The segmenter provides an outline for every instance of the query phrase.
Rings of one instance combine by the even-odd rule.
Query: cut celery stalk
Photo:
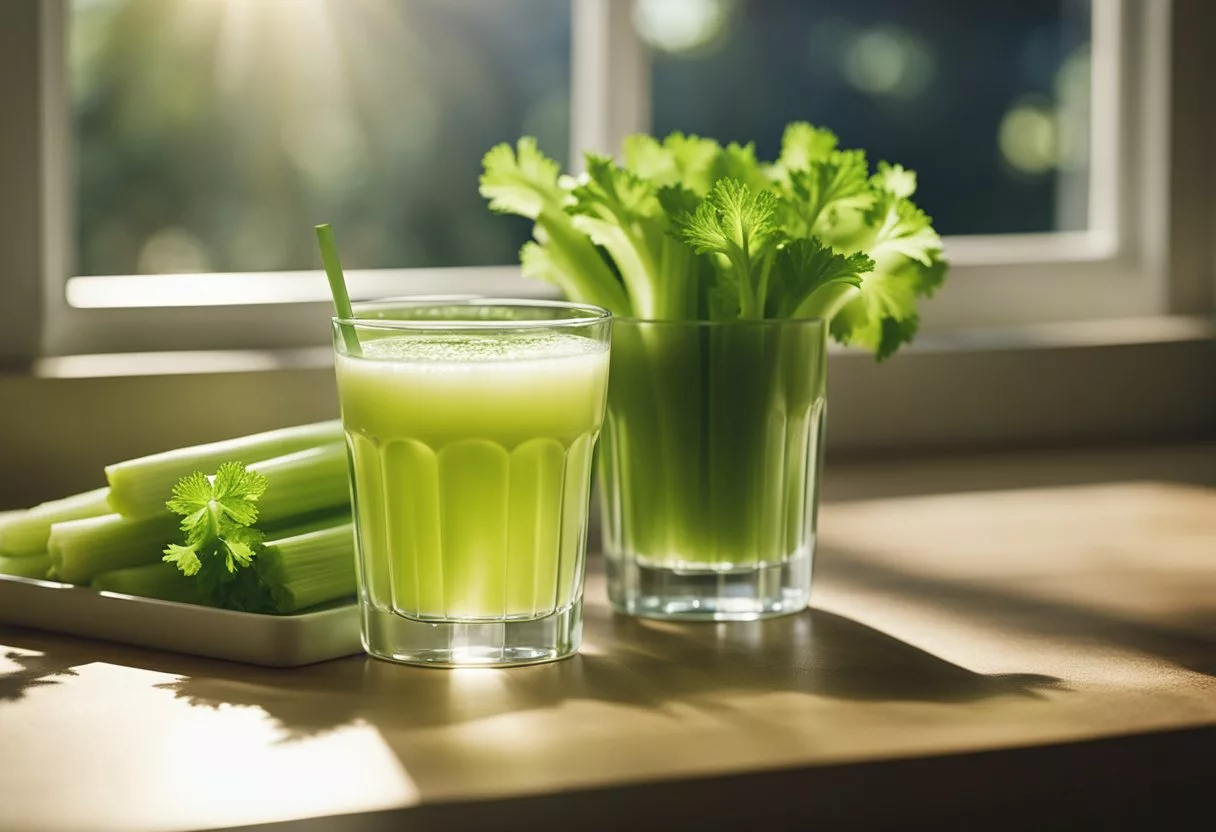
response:
[[[356,591],[353,530],[349,515],[341,514],[313,520],[284,530],[272,538],[254,560],[261,611],[286,614],[354,595]],[[113,570],[98,574],[89,584],[95,589],[178,602],[206,604],[207,600],[201,595],[198,581],[183,575],[174,565],[167,563],[150,563],[142,566]]]
[[[260,584],[268,591],[275,611],[281,614],[293,613],[316,605],[354,595],[356,591],[356,580],[353,525],[346,524],[273,541],[255,557],[254,564]]]
[[[348,507],[350,499],[347,454],[344,443],[337,442],[262,461],[248,466],[249,470],[263,474],[267,480],[267,490],[258,503],[258,527],[268,531],[276,524],[287,522],[318,511],[332,511]]]
[[[45,502],[24,511],[14,513],[0,518],[0,556],[13,557],[35,556],[46,554],[51,525],[55,523],[108,514],[113,511],[107,503],[108,488],[102,488],[52,501]]]
[[[57,523],[51,527],[48,549],[52,562],[51,574],[55,579],[72,583],[86,582],[100,572],[156,562],[168,543],[181,538],[177,516],[167,513],[143,519],[131,519],[114,514]]]
[[[93,588],[158,599],[194,603],[205,603],[198,589],[199,584],[181,573],[172,563],[162,563],[163,552],[168,542],[180,539],[180,534],[172,534],[162,540],[151,535],[136,541],[133,529],[142,522],[121,518],[130,535],[129,542],[131,548],[124,551],[123,560],[129,565],[109,567],[102,571],[97,570],[95,562],[88,562],[87,567],[68,574],[76,575],[91,572],[89,583]],[[292,538],[343,525],[349,526],[351,519],[348,511],[312,515],[302,518],[292,518],[266,531],[270,545],[281,539]],[[111,523],[103,531],[117,536],[118,523]],[[68,547],[73,550],[77,544],[73,539]],[[87,549],[89,541],[82,544]],[[109,551],[118,551],[116,546]]]
[[[155,563],[160,560],[167,544],[180,541],[179,519],[162,505],[160,512],[138,519],[113,515],[56,523],[51,528],[47,547],[53,562],[52,573],[57,579],[75,583],[88,581],[101,572]],[[257,526],[271,535],[278,529],[299,524],[319,513],[331,514],[349,507],[346,450],[342,443],[331,443],[251,464],[248,468],[267,477],[267,490],[258,505],[259,511]]]
[[[128,517],[145,517],[161,513],[174,485],[182,477],[197,471],[212,475],[222,462],[235,461],[248,464],[343,440],[341,423],[336,420],[288,428],[160,453],[107,466],[105,472],[111,490],[109,501],[114,511]]]
[[[19,577],[42,579],[46,578],[50,563],[50,556],[45,553],[40,554],[12,557],[0,556],[0,575],[9,575]]]
[[[163,562],[102,572],[94,577],[89,584],[93,589],[168,601],[200,604],[204,602],[199,582],[183,574],[172,564]]]
[[[267,544],[270,545],[287,538],[293,537],[352,523],[351,514],[348,509],[343,509],[336,512],[332,510],[293,518],[273,525],[257,524],[265,531]]]
[[[53,524],[48,547],[53,563],[53,573],[57,579],[73,583],[86,582],[101,572],[160,562],[167,544],[181,541],[180,519],[162,506],[160,513],[139,519],[112,515]],[[256,525],[272,537],[280,530],[300,525],[321,515],[323,524],[332,525],[334,512],[349,510],[346,451],[342,443],[332,443],[249,465],[249,469],[267,477],[267,491],[258,503],[259,515]]]

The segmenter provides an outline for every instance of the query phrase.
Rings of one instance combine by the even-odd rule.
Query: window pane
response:
[[[565,162],[569,140],[570,0],[199,0],[73,0],[70,32],[72,101],[77,168],[77,275],[315,269],[313,224],[333,222],[349,268],[504,264],[514,262],[529,225],[489,214],[476,190],[482,154],[494,143],[533,133],[547,152]]]
[[[775,158],[784,123],[800,118],[835,130],[845,146],[866,148],[872,160],[895,160],[919,172],[919,201],[944,234],[977,234],[1085,229],[1087,222],[1090,62],[1089,0],[1024,0],[988,3],[945,0],[635,0],[634,23],[653,56],[653,125],[659,135],[677,129],[725,140],[755,141],[762,158]]]

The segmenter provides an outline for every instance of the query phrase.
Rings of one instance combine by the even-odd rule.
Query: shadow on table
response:
[[[357,691],[363,676],[364,657],[356,656],[300,668],[278,670],[20,628],[0,627],[0,714],[6,704],[19,702],[39,688],[70,683],[82,668],[97,664],[148,671],[170,677],[179,676],[179,680],[152,685],[179,695],[177,688],[183,681],[194,680],[223,689],[223,696],[194,699],[188,691],[183,697],[193,704],[212,707],[222,704],[255,706],[290,698],[299,693],[333,693]],[[331,724],[315,723],[318,730],[338,726],[339,722]],[[302,726],[304,734],[311,733],[310,726]]]
[[[755,691],[784,691],[847,699],[953,702],[1007,694],[1034,695],[1034,690],[1058,684],[1055,678],[1031,674],[979,675],[850,619],[819,610],[768,621],[709,625],[645,622],[593,608],[584,653],[564,662],[505,670],[473,669],[453,672],[399,666],[370,659],[334,668],[342,682],[330,677],[319,689],[292,683],[290,675],[261,675],[268,685],[202,677],[187,678],[164,686],[193,704],[203,706],[258,705],[281,724],[287,738],[304,736],[360,718],[380,728],[396,729],[457,724],[515,712],[554,707],[570,700],[591,700],[661,711],[675,705],[699,707],[708,711],[730,709],[722,694]]]
[[[834,583],[851,583],[869,590],[890,591],[945,609],[993,622],[997,621],[1018,632],[1039,634],[1058,639],[1090,643],[1101,642],[1138,651],[1194,672],[1216,677],[1216,602],[1208,607],[1174,611],[1168,619],[1154,621],[1070,601],[1020,594],[998,588],[994,585],[963,581],[874,560],[870,553],[830,547],[831,556],[823,558],[822,576]]]
[[[954,702],[1008,694],[1029,695],[1058,681],[1033,674],[986,675],[974,673],[854,620],[820,610],[764,621],[715,624],[680,624],[639,620],[614,614],[602,603],[587,605],[585,651],[563,662],[504,670],[474,669],[454,672],[406,667],[358,657],[290,670],[266,669],[31,633],[26,643],[0,633],[5,644],[41,651],[43,656],[13,655],[22,669],[0,677],[0,700],[19,698],[33,687],[55,683],[81,665],[101,661],[181,676],[178,680],[156,685],[196,707],[250,706],[260,708],[281,727],[283,741],[313,736],[361,719],[381,728],[396,729],[465,723],[506,713],[553,707],[570,700],[596,700],[658,712],[680,704],[708,711],[734,710],[726,694],[752,692],[789,692],[843,699]]]
[[[584,652],[568,661],[506,671],[474,670],[455,673],[401,667],[368,659],[364,668],[361,715],[374,724],[392,728],[451,724],[492,717],[505,713],[553,707],[570,700],[594,700],[657,711],[688,705],[708,711],[732,709],[723,694],[780,691],[848,699],[951,702],[1008,694],[1032,695],[1036,689],[1058,683],[1051,677],[1023,674],[992,676],[976,674],[848,618],[817,610],[769,621],[723,624],[676,624],[642,621],[597,608],[589,610],[588,635]],[[183,688],[195,688],[192,679]]]
[[[798,615],[762,621],[713,624],[677,624],[612,615],[609,629],[618,648],[611,653],[585,655],[581,664],[589,691],[616,691],[615,699],[660,706],[664,699],[720,690],[792,691],[840,699],[901,701],[959,702],[1007,694],[1034,695],[1037,689],[1059,685],[1056,678],[1034,674],[978,674],[843,615],[812,609]]]
[[[19,700],[32,688],[57,684],[62,678],[76,675],[74,668],[77,664],[73,658],[41,654],[25,654],[14,651],[4,652],[4,659],[17,665],[17,670],[6,671],[0,670],[0,704]]]

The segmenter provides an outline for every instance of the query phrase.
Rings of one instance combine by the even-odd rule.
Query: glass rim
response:
[[[354,317],[331,316],[333,325],[369,329],[402,330],[461,330],[546,329],[589,326],[611,320],[613,316],[609,310],[590,304],[554,300],[453,294],[405,296],[352,303]],[[574,317],[547,319],[502,320],[474,319],[401,319],[360,317],[363,310],[462,306],[469,307],[543,309],[563,310],[582,313]]]

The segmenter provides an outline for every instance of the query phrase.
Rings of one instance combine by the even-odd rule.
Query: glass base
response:
[[[555,661],[575,654],[581,642],[582,628],[582,599],[570,606],[546,617],[526,620],[484,621],[424,621],[403,616],[366,604],[362,605],[363,623],[362,634],[364,650],[373,657],[399,663],[437,667],[496,667],[526,665]]]
[[[800,612],[809,605],[811,580],[811,553],[799,553],[782,563],[743,569],[720,570],[649,565],[636,558],[606,555],[610,600],[617,611],[640,617],[672,620],[746,621]]]

